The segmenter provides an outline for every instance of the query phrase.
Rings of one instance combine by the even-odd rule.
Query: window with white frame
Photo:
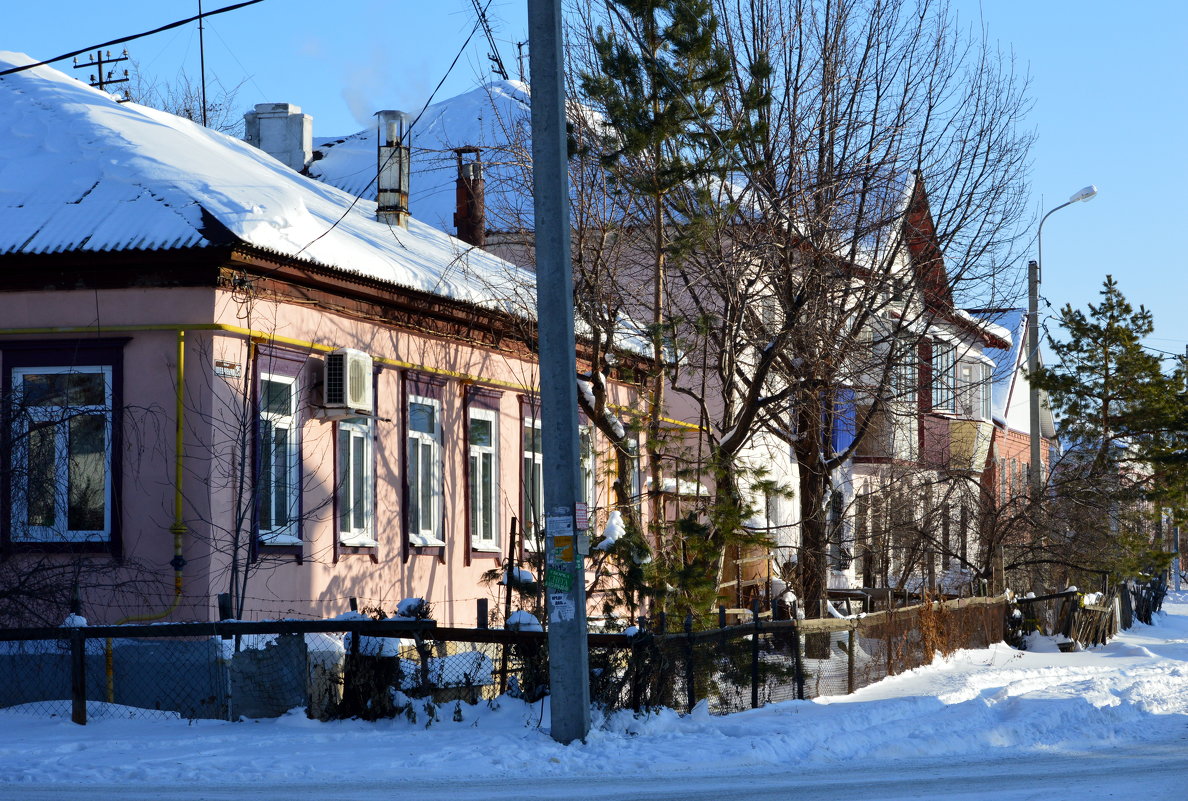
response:
[[[932,407],[934,411],[951,413],[955,411],[955,349],[952,344],[939,340],[934,340],[932,358]]]
[[[445,544],[442,538],[442,488],[443,474],[442,463],[441,406],[438,400],[415,395],[408,398],[408,461],[407,465],[409,542],[416,546],[440,546]]]
[[[579,466],[580,476],[578,500],[586,504],[589,509],[593,509],[597,501],[597,482],[594,432],[591,425],[579,425]]]
[[[984,363],[982,365],[981,419],[988,421],[992,420],[993,410],[993,373],[994,369],[992,365]]]
[[[631,477],[630,496],[634,504],[638,505],[642,504],[643,488],[643,477],[641,453],[639,435],[636,435],[625,442],[630,453],[631,468]]]
[[[498,437],[498,415],[494,410],[471,407],[469,411],[468,440],[469,474],[469,502],[471,545],[474,549],[497,551],[499,547],[497,503],[499,496]]]
[[[12,539],[16,542],[72,542],[109,541],[112,531],[112,461],[113,405],[112,368],[108,365],[12,368],[11,377],[14,396],[11,488],[12,508]]]
[[[337,422],[336,499],[337,529],[340,544],[352,547],[372,547],[377,544],[374,533],[373,471],[374,456],[373,445],[373,422],[367,418],[348,418]]]
[[[534,548],[543,542],[544,521],[543,490],[543,461],[540,419],[534,416],[525,416],[523,420],[522,439],[522,515],[521,526],[526,547]]]
[[[261,375],[259,405],[259,463],[257,487],[258,529],[260,540],[264,545],[299,544],[300,465],[300,440],[297,410],[298,384],[296,377],[266,373]]]
[[[966,361],[959,361],[957,365],[957,397],[958,406],[957,411],[961,416],[969,418],[976,418],[980,415],[982,406],[981,399],[983,389],[982,382],[982,365],[976,362]]]

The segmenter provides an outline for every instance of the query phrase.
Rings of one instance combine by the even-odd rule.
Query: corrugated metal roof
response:
[[[526,315],[533,310],[534,276],[413,219],[407,230],[376,222],[374,202],[356,199],[338,189],[296,173],[250,145],[175,116],[135,104],[119,104],[109,96],[44,65],[0,78],[0,249],[0,254],[168,249],[223,244],[230,238],[279,254],[385,282]],[[26,55],[0,52],[0,67],[33,63]]]

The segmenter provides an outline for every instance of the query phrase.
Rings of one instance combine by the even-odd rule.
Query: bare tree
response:
[[[933,323],[970,329],[957,308],[994,302],[1014,289],[1015,275],[1007,268],[1025,216],[1025,175],[1031,135],[1017,128],[1028,107],[1024,82],[977,30],[963,31],[943,2],[759,0],[715,5],[717,42],[734,57],[730,82],[697,101],[699,116],[679,146],[684,158],[721,165],[710,179],[686,181],[664,196],[668,230],[699,221],[697,237],[670,248],[664,274],[670,303],[663,322],[675,345],[666,373],[672,391],[693,403],[703,427],[705,471],[714,481],[720,520],[707,536],[724,537],[747,516],[742,455],[758,434],[780,438],[793,449],[798,469],[801,589],[807,599],[823,598],[827,587],[831,498],[850,459],[873,430],[901,431],[906,459],[916,458],[910,443],[928,363],[927,331]],[[839,448],[830,438],[839,418],[851,416],[852,436]],[[655,78],[678,85],[670,61],[655,57]],[[638,48],[648,59],[648,42],[636,38]],[[598,96],[583,98],[598,109]]]
[[[171,81],[148,75],[137,61],[132,61],[128,94],[129,99],[137,103],[153,107],[198,123],[203,124],[204,97],[206,126],[240,139],[243,133],[243,120],[242,111],[237,104],[237,96],[246,79],[232,86],[227,86],[217,77],[212,77],[205,89],[188,74],[181,72]]]
[[[154,596],[166,594],[165,582],[142,562],[124,557],[112,536],[119,502],[108,494],[112,479],[108,460],[114,447],[112,410],[105,407],[105,378],[103,372],[52,371],[27,373],[1,402],[4,429],[2,439],[7,457],[0,466],[0,479],[8,499],[6,548],[0,555],[0,626],[57,625],[73,610],[85,614],[99,606],[132,613],[143,607]],[[127,405],[118,416],[126,462],[159,445],[161,409]],[[143,478],[135,466],[124,473],[130,484]]]

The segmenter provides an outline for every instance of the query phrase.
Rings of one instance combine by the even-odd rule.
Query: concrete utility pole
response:
[[[1039,333],[1038,294],[1040,279],[1038,262],[1034,260],[1028,263],[1029,304],[1028,309],[1027,337],[1029,385],[1030,466],[1029,474],[1030,494],[1033,502],[1038,503],[1042,495],[1044,480],[1042,465],[1041,432],[1041,397],[1032,377],[1038,372],[1039,366],[1040,338]]]
[[[541,397],[548,626],[550,677],[551,736],[561,744],[585,739],[590,727],[588,650],[583,557],[588,551],[588,538],[576,528],[579,473],[576,372],[567,162],[564,67],[561,51],[561,0],[528,0],[538,336]]]
[[[1041,279],[1042,261],[1042,236],[1044,223],[1053,213],[1073,204],[1090,200],[1097,195],[1096,185],[1089,185],[1074,193],[1068,201],[1050,210],[1041,218],[1037,231],[1037,260],[1029,262],[1028,282],[1029,290],[1029,316],[1027,329],[1028,367],[1029,374],[1033,375],[1038,371],[1040,350],[1038,292]],[[1041,500],[1045,479],[1042,460],[1040,422],[1041,404],[1040,391],[1029,378],[1030,456],[1031,462],[1029,474],[1032,500],[1037,504]]]

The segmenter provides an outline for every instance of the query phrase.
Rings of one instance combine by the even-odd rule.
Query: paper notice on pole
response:
[[[575,605],[573,600],[567,592],[554,591],[550,591],[548,596],[549,604],[549,619],[551,623],[564,622],[573,620],[575,616]]]
[[[558,536],[572,535],[574,528],[574,519],[571,515],[555,516],[550,515],[546,519],[546,530],[549,535]]]
[[[549,589],[567,593],[572,589],[574,577],[574,574],[564,570],[549,569],[546,574],[546,585]]]
[[[571,536],[557,536],[552,539],[552,549],[550,555],[550,562],[557,562],[572,563],[574,560],[574,538]]]
[[[548,553],[548,559],[550,563],[557,562],[573,563],[574,559],[574,529],[572,517],[564,516],[549,516],[546,520],[546,529]]]

